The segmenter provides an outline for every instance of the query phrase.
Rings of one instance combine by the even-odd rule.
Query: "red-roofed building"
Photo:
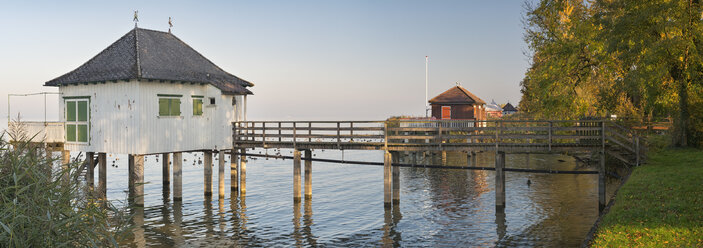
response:
[[[429,100],[432,110],[432,117],[437,119],[468,120],[486,120],[485,107],[485,102],[481,99],[461,86],[457,85]]]

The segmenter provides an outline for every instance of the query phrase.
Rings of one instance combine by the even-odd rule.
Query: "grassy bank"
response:
[[[691,149],[665,149],[652,154],[647,164],[635,169],[632,173],[627,183],[621,188],[611,209],[603,218],[592,244],[595,247],[703,247],[703,151]]]

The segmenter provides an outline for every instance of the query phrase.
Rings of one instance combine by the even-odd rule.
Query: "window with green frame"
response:
[[[203,96],[192,96],[193,100],[193,116],[202,116],[203,114]]]
[[[65,99],[65,109],[66,119],[65,132],[67,142],[76,142],[87,143],[89,139],[89,98],[80,98],[76,99]]]
[[[180,96],[178,95],[169,95],[167,96],[163,95],[159,95],[159,116],[180,116],[181,112],[180,111],[180,103],[181,105]]]

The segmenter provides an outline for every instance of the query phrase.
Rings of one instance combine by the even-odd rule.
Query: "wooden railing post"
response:
[[[239,127],[240,122],[234,122],[233,128],[234,136],[233,143],[233,147],[237,147],[238,146],[237,142],[239,138],[238,129],[238,125]]]
[[[296,149],[297,149],[297,137],[296,122],[292,122],[293,126],[293,148]]]
[[[341,144],[340,127],[340,122],[337,122],[337,143],[338,149],[341,149]]]
[[[498,121],[496,121],[495,126],[495,150],[498,151],[499,145],[499,129],[502,124],[502,122]]]
[[[265,149],[266,145],[266,122],[262,122],[262,145]]]
[[[311,142],[312,130],[311,126],[312,122],[308,122],[308,140],[309,144]]]
[[[442,150],[442,142],[443,144],[442,135],[442,124],[444,124],[440,121],[438,124],[438,138],[439,146],[439,150]]]
[[[354,122],[350,121],[350,141],[353,142],[353,123]]]
[[[388,150],[388,121],[384,121],[384,149],[386,152],[387,154]]]
[[[280,143],[282,140],[281,122],[279,120],[278,125],[278,142]]]
[[[548,134],[548,142],[549,150],[551,153],[552,149],[552,129],[553,125],[552,121],[549,121]]]

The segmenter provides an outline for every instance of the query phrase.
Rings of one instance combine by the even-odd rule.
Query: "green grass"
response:
[[[593,247],[703,247],[703,151],[692,149],[665,149],[651,155],[648,164],[635,169],[627,182],[619,191],[615,203],[604,217],[592,243]]]

